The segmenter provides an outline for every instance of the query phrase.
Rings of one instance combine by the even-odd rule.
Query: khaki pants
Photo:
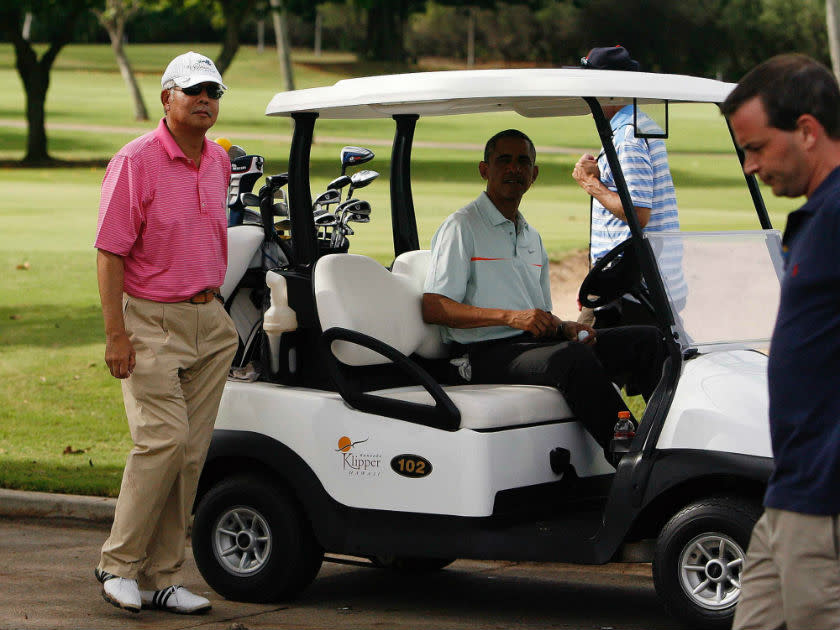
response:
[[[99,568],[123,578],[137,579],[141,588],[156,590],[179,583],[178,575],[184,559],[187,525],[225,382],[238,343],[235,327],[219,301],[213,300],[206,304],[162,303],[124,296],[123,305],[125,324],[136,353],[136,368],[130,377],[122,381],[125,409],[134,447],[128,455],[111,533],[102,550]]]
[[[735,617],[733,628],[737,630],[786,628],[790,630],[803,629],[820,630],[840,628],[840,568],[838,515],[824,516],[803,514],[768,508],[755,526],[750,542],[742,579],[742,590]]]

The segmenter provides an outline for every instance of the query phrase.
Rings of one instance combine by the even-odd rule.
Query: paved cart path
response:
[[[319,628],[341,630],[355,628],[455,629],[482,628],[585,628],[645,629],[674,628],[677,623],[666,614],[652,587],[650,564],[615,564],[593,567],[559,564],[459,561],[443,571],[410,576],[383,570],[326,563],[315,581],[298,600],[267,605],[232,602],[220,598],[201,580],[188,549],[184,585],[212,599],[213,610],[204,616],[180,616],[157,611],[142,611],[138,616],[116,609],[102,600],[99,585],[92,576],[99,548],[107,534],[107,525],[57,519],[0,519],[0,628],[24,629],[164,629],[199,628],[225,630]]]

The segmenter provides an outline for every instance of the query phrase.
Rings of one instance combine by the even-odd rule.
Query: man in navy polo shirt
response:
[[[785,264],[779,311],[772,339],[768,370],[770,397],[770,427],[775,466],[765,497],[765,512],[754,528],[744,569],[741,598],[736,613],[734,628],[840,628],[840,401],[840,265],[837,258],[840,229],[840,91],[831,71],[803,55],[782,55],[760,64],[746,75],[721,106],[745,155],[743,168],[746,174],[757,174],[776,196],[795,197],[806,195],[807,203],[789,215],[783,241]]]

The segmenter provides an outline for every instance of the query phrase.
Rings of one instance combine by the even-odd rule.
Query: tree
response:
[[[288,15],[286,3],[281,0],[270,0],[271,11],[275,35],[276,46],[281,67],[284,78],[285,89],[288,91],[294,90],[294,80],[291,57],[291,48],[288,31]]]
[[[52,66],[60,50],[71,41],[75,23],[90,6],[92,0],[25,0],[15,3],[5,2],[0,5],[0,31],[4,32],[14,47],[16,67],[23,84],[26,96],[26,113],[28,129],[27,147],[23,162],[27,164],[41,164],[55,161],[48,155],[45,122],[45,105]],[[39,58],[32,44],[21,36],[24,14],[31,11],[34,20],[38,21],[47,35],[47,49]]]
[[[224,24],[224,34],[222,48],[214,63],[222,76],[230,65],[240,46],[240,33],[243,25],[254,9],[256,0],[215,0],[221,13]]]
[[[363,48],[360,52],[365,59],[378,61],[405,62],[407,57],[405,42],[406,23],[409,15],[414,12],[421,11],[425,6],[425,0],[357,0],[357,4],[366,10],[367,18],[366,37],[363,41]]]
[[[91,9],[96,16],[99,22],[108,33],[113,51],[121,74],[131,95],[134,105],[135,119],[139,121],[145,121],[149,119],[146,107],[132,68],[125,52],[123,45],[126,23],[141,10],[141,0],[105,0],[105,9],[95,8]]]

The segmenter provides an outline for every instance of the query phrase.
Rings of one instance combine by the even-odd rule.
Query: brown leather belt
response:
[[[205,304],[211,302],[216,299],[223,303],[223,299],[216,289],[206,289],[194,295],[186,300],[184,301],[193,304]]]

